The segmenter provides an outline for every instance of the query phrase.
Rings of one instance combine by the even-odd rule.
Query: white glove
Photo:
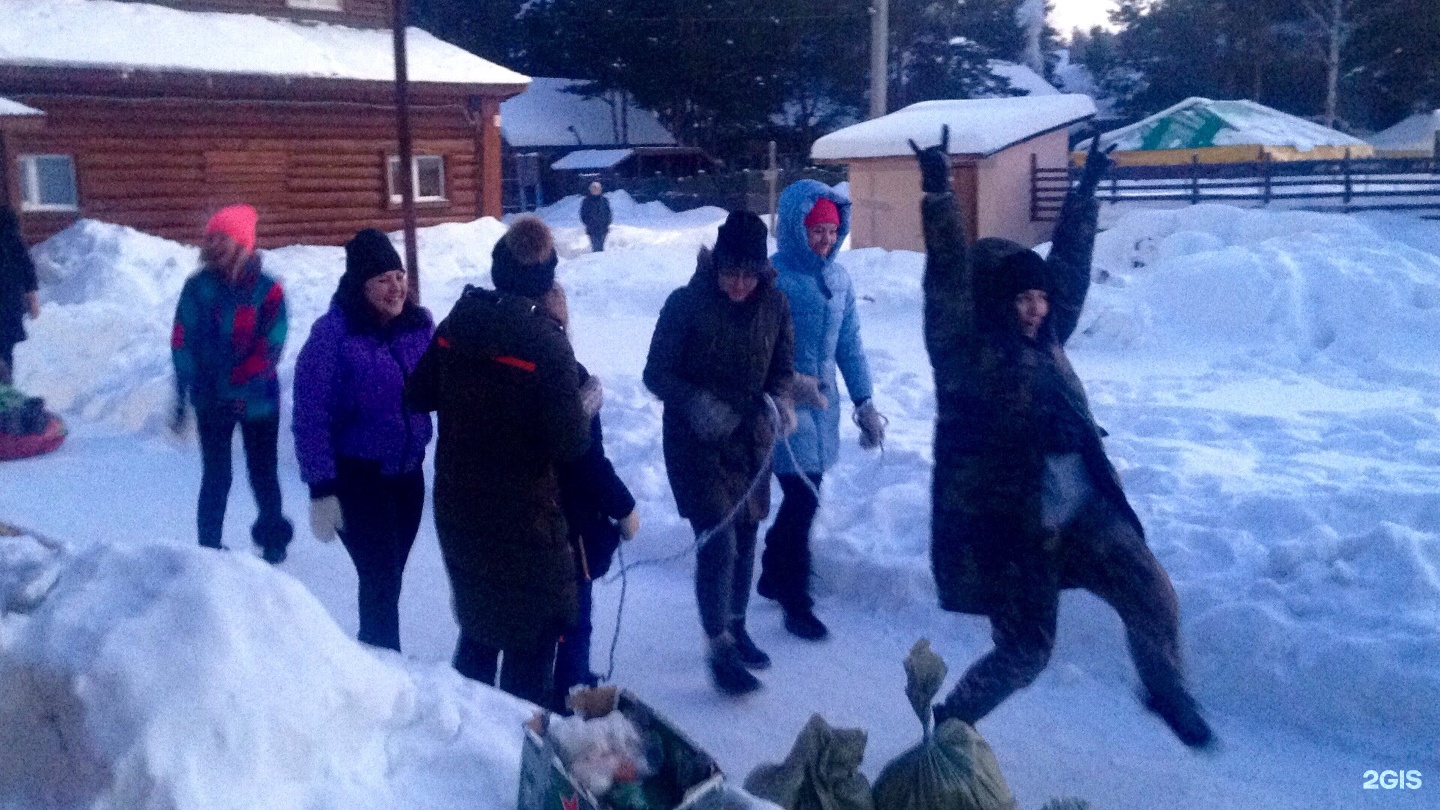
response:
[[[633,510],[630,514],[620,520],[618,526],[622,539],[627,540],[633,539],[638,533],[640,526],[640,519],[637,510]]]
[[[775,409],[778,416],[778,422],[779,438],[787,438],[794,434],[798,427],[798,419],[794,402],[787,396],[772,396],[767,394],[766,396]]]
[[[310,524],[315,537],[322,542],[328,543],[335,540],[339,532],[344,531],[343,517],[340,503],[338,497],[334,495],[310,501]]]
[[[603,405],[604,393],[603,386],[599,377],[591,375],[580,388],[580,399],[583,411],[588,421],[598,414]]]
[[[883,446],[888,419],[878,412],[874,405],[872,400],[866,400],[854,409],[853,419],[861,431],[859,445],[865,449],[870,449]]]
[[[726,403],[708,391],[700,390],[686,405],[688,419],[691,429],[700,440],[705,443],[717,442],[727,437],[737,429],[742,421],[740,415]]]
[[[792,395],[795,405],[820,410],[827,410],[829,405],[828,399],[821,391],[821,382],[819,377],[797,373],[793,375],[792,390]]]

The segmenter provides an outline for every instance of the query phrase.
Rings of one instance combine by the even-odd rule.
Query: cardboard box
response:
[[[727,804],[724,777],[714,759],[676,727],[629,692],[602,687],[572,696],[577,712],[587,719],[604,716],[611,711],[619,711],[635,725],[647,743],[647,762],[653,773],[643,781],[650,795],[666,797],[662,806],[654,806],[651,810],[723,810]],[[611,810],[610,806],[580,786],[566,768],[547,734],[549,715],[538,715],[525,728],[518,802],[518,810]]]

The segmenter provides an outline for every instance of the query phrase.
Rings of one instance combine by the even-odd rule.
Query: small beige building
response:
[[[908,139],[924,147],[938,143],[942,126],[949,125],[954,181],[971,238],[1004,237],[1029,246],[1048,240],[1054,222],[1033,222],[1031,207],[1032,165],[1041,168],[1063,168],[1068,164],[1070,127],[1094,117],[1096,109],[1088,95],[1060,95],[922,102],[819,138],[812,146],[811,157],[814,162],[847,164],[852,202],[851,246],[920,251],[924,249],[920,212],[920,176]]]

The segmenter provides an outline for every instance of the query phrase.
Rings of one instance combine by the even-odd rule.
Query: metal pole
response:
[[[885,115],[888,111],[887,87],[888,77],[888,32],[889,0],[872,0],[873,4],[870,9],[872,25],[871,56],[870,118],[877,118]]]
[[[395,72],[395,101],[399,160],[402,178],[400,188],[405,244],[405,257],[411,297],[418,304],[420,300],[419,271],[414,193],[415,173],[409,111],[406,39],[408,0],[392,0],[392,20]]]

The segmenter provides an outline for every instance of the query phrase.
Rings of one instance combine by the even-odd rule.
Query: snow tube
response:
[[[42,433],[31,435],[14,435],[0,433],[0,460],[16,460],[49,453],[57,449],[63,442],[67,433],[64,423],[57,415],[49,414],[46,428]]]

